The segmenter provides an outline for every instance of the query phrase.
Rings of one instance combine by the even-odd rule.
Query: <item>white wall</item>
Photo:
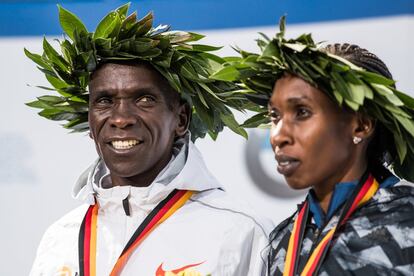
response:
[[[41,118],[35,114],[35,110],[27,107],[23,104],[42,94],[42,90],[29,87],[25,84],[42,85],[46,84],[40,72],[36,70],[34,64],[23,55],[23,46],[34,52],[41,52],[41,38],[0,39],[0,91],[1,95],[0,142],[2,149],[0,156],[0,218],[1,222],[0,235],[0,275],[27,275],[34,257],[37,245],[46,227],[79,203],[71,199],[71,188],[78,175],[95,159],[96,155],[92,141],[85,134],[69,134],[57,124]],[[254,184],[247,171],[246,158],[246,150],[260,148],[258,155],[251,156],[258,167],[263,169],[266,176],[280,182],[280,176],[276,177],[276,165],[271,152],[262,145],[266,143],[266,131],[255,130],[250,137],[261,136],[250,141],[249,148],[245,140],[226,131],[214,143],[209,139],[197,142],[209,167],[231,193],[247,201],[261,214],[277,222],[292,212],[300,198],[291,198],[272,196],[265,193]],[[392,17],[378,19],[288,26],[288,36],[295,36],[303,32],[312,32],[316,40],[326,40],[330,42],[350,42],[359,44],[380,56],[388,65],[398,83],[398,87],[404,91],[414,91],[413,69],[414,55],[409,49],[413,42],[414,17]],[[276,27],[260,27],[256,28],[205,32],[209,37],[202,42],[223,45],[236,45],[249,50],[256,50],[254,40],[257,32],[261,31],[271,36],[275,33]],[[222,49],[222,54],[234,54],[230,48]],[[273,189],[270,184],[265,189]]]

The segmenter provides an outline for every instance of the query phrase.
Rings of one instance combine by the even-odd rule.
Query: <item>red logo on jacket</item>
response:
[[[197,266],[203,263],[203,262],[200,263],[192,264],[184,266],[180,268],[169,271],[165,271],[162,267],[163,263],[161,263],[156,272],[156,276],[163,276],[172,275],[176,275],[180,274],[185,275],[186,272],[190,272],[194,273],[195,271],[192,270],[188,271],[190,268]]]

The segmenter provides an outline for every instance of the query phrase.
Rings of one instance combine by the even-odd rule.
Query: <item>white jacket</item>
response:
[[[81,177],[74,189],[74,197],[84,200],[85,204],[70,212],[48,228],[41,241],[30,275],[57,275],[74,276],[79,272],[78,261],[78,239],[79,229],[87,208],[97,198],[99,205],[97,239],[97,276],[109,274],[125,245],[140,224],[154,207],[174,189],[192,190],[197,191],[186,204],[153,231],[138,247],[131,256],[120,275],[149,276],[156,275],[157,268],[167,272],[189,265],[201,263],[187,270],[201,273],[191,275],[221,275],[226,276],[265,275],[265,249],[268,244],[268,227],[264,228],[247,208],[236,202],[224,192],[218,182],[207,169],[198,150],[191,142],[184,142],[177,151],[175,156],[149,187],[141,188],[126,186],[118,186],[108,189],[100,188],[100,182],[107,174],[103,162],[98,162],[87,172],[87,177]],[[131,216],[126,215],[122,202],[128,196]]]

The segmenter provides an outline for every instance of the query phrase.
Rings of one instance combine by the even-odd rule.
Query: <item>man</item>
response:
[[[74,210],[49,227],[40,244],[31,275],[263,275],[265,266],[261,253],[267,244],[267,233],[256,220],[231,200],[205,166],[200,154],[191,140],[209,133],[214,139],[225,125],[237,133],[244,134],[244,130],[238,126],[227,106],[239,109],[243,102],[218,94],[230,90],[230,84],[209,79],[212,64],[219,62],[220,58],[204,53],[202,49],[214,49],[204,45],[193,45],[186,43],[201,37],[193,33],[169,32],[162,28],[152,29],[151,14],[136,22],[136,15],[126,16],[128,4],[112,12],[102,20],[94,33],[88,33],[78,17],[59,7],[61,24],[71,42],[65,39],[61,44],[63,54],[59,55],[46,41],[42,57],[26,51],[27,56],[39,64],[52,86],[64,97],[44,96],[28,105],[44,109],[40,114],[51,119],[69,121],[65,126],[76,131],[89,129],[100,158],[80,178],[74,190],[75,197],[83,200],[86,204]]]

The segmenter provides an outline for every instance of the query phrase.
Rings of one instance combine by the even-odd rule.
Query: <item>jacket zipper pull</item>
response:
[[[122,201],[124,211],[127,216],[130,216],[130,211],[129,198],[128,200],[129,196],[129,195],[124,199]]]

